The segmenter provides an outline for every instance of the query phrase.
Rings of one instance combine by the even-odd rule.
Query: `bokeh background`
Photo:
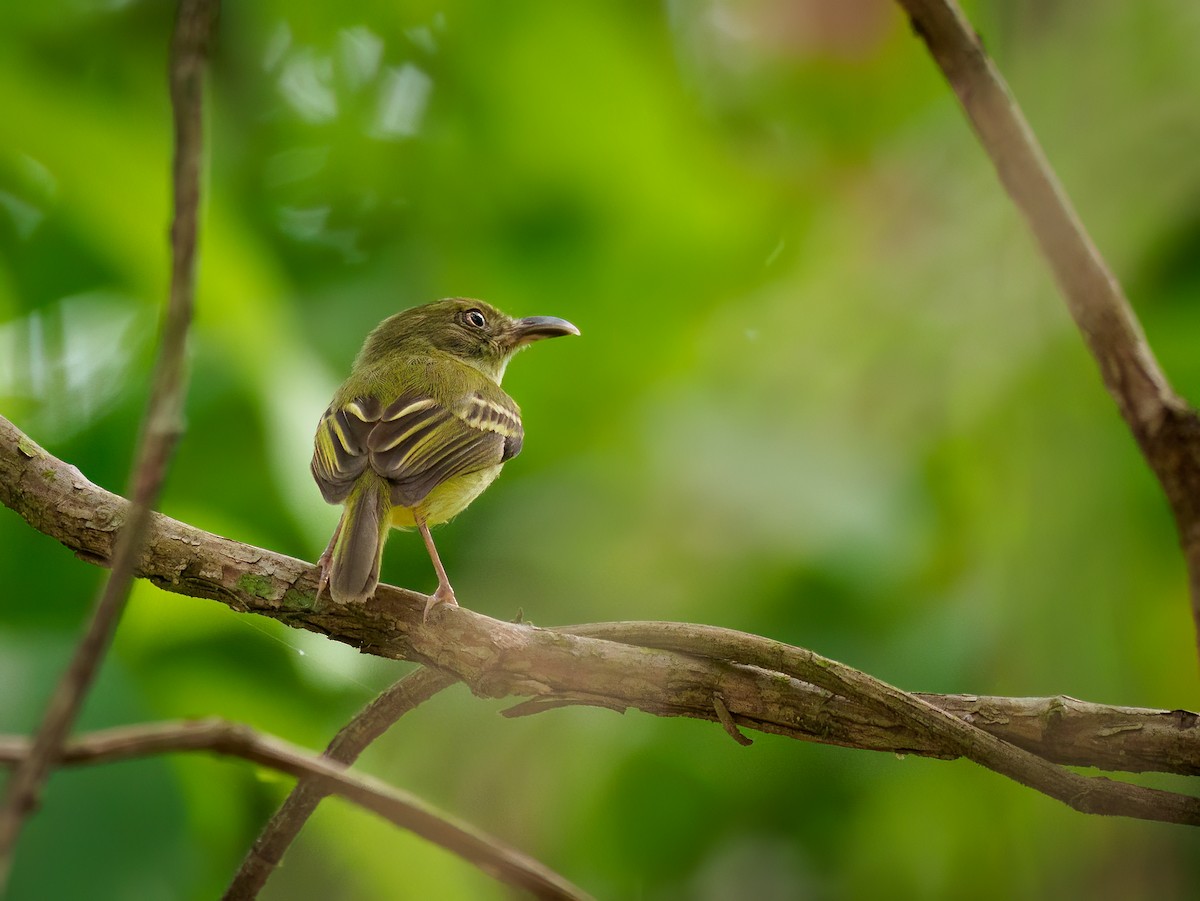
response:
[[[307,475],[313,426],[367,331],[390,312],[445,295],[480,296],[516,315],[563,315],[584,332],[521,356],[505,382],[526,413],[527,448],[483,498],[436,537],[462,601],[485,614],[552,624],[628,618],[680,619],[733,627],[804,645],[913,690],[1076,698],[1166,708],[1200,706],[1194,639],[1172,521],[1029,240],[948,90],[893,3],[882,0],[551,0],[306,3],[226,3],[211,83],[206,201],[187,424],[161,508],[202,528],[314,560],[337,520]],[[533,853],[604,899],[1195,898],[1200,841],[1183,827],[1087,817],[972,765],[878,755],[764,736],[742,749],[712,724],[575,708],[512,721],[459,686],[410,715],[364,757],[364,768]],[[0,410],[48,448],[109,489],[122,490],[144,400],[167,273],[170,131],[164,77],[173,3],[144,0],[46,0],[0,5]],[[1169,375],[1188,398],[1200,399],[1200,6],[1160,0],[1011,0],[967,4],[1101,248],[1126,286]],[[11,898],[207,899],[218,894],[290,782],[244,764],[191,755],[57,773],[21,843]],[[187,716],[227,716],[315,748],[406,666],[140,583],[84,717],[87,727]],[[33,728],[103,575],[0,509],[0,731]],[[503,898],[507,893],[465,864],[339,801],[325,802],[264,893],[265,899]],[[436,583],[419,539],[397,533],[383,562],[386,580],[428,592]]]

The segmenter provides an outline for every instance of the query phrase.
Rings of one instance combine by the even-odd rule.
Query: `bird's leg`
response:
[[[318,559],[317,564],[320,571],[315,599],[319,600],[328,584],[331,567],[333,551],[341,532],[345,518],[344,514],[339,520],[331,539],[326,548]]]
[[[423,622],[427,620],[430,612],[436,604],[443,603],[457,606],[457,600],[435,546],[425,519],[421,516],[415,516],[417,524],[439,579],[439,585],[435,593],[429,596],[423,614]]]

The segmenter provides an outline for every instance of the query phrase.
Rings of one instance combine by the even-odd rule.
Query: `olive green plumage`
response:
[[[516,351],[541,338],[580,333],[571,323],[551,317],[513,319],[479,300],[453,298],[406,310],[385,320],[368,336],[347,380],[339,387],[316,432],[311,470],[325,500],[345,505],[342,518],[321,560],[322,582],[337,602],[361,601],[375,593],[383,547],[390,527],[418,527],[439,576],[439,587],[428,604],[456,601],[427,529],[458,514],[494,480],[505,462],[520,453],[524,436],[519,407],[499,386],[507,364]]]

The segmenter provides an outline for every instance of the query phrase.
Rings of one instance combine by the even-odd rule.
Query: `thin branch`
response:
[[[753,740],[741,732],[728,708],[719,694],[713,694],[713,704],[718,720],[727,733],[734,741],[743,746],[749,746],[753,744]]]
[[[249,901],[257,896],[318,804],[330,792],[325,783],[314,777],[306,776],[301,778],[280,808],[265,826],[240,866],[224,896],[225,901]],[[407,675],[377,697],[335,736],[323,754],[325,759],[348,765],[354,762],[364,749],[379,737],[402,716],[456,681],[454,677],[434,669],[422,668]]]
[[[1200,418],[1171,388],[1120,285],[1089,236],[1008,87],[955,0],[898,0],[957,96],[1010,197],[1027,222],[1067,302],[1067,306],[1099,368],[1105,385],[1170,501],[1187,562],[1192,608],[1200,652]]]
[[[872,681],[861,687],[843,670],[838,685],[822,688],[818,671],[798,678],[779,668],[796,660],[759,660],[722,650],[724,630],[713,630],[718,640],[709,646],[688,645],[687,652],[647,649],[655,640],[640,623],[574,627],[615,640],[576,636],[492,619],[464,608],[436,612],[427,626],[421,620],[425,596],[383,585],[368,605],[315,604],[316,570],[308,563],[219,537],[156,514],[152,519],[152,539],[139,562],[139,572],[166,590],[218,600],[239,611],[254,611],[293,626],[314,630],[376,655],[431,664],[458,677],[480,696],[536,698],[539,706],[562,701],[717,721],[712,699],[718,693],[737,725],[806,740],[945,758],[996,753],[992,746],[963,747],[964,734],[953,725],[959,721],[1021,747],[1051,762],[1121,769],[1196,773],[1200,766],[1200,719],[1194,713],[1104,706],[1064,699],[1017,699],[923,696],[893,697]],[[90,562],[105,563],[111,555],[113,524],[123,512],[126,501],[89,483],[78,470],[52,457],[0,416],[0,500]],[[1174,800],[1163,799],[1162,817],[1175,821],[1181,816]],[[953,715],[934,717],[925,701]],[[800,655],[810,653],[769,642],[769,646]],[[809,664],[822,669],[815,654]]]
[[[37,804],[41,788],[55,764],[111,640],[126,603],[143,538],[175,444],[182,429],[182,412],[186,391],[186,339],[193,309],[195,248],[199,194],[203,77],[217,7],[215,0],[182,0],[172,41],[170,91],[174,111],[176,151],[174,167],[175,213],[171,237],[173,264],[171,286],[151,394],[131,478],[132,498],[108,579],[85,632],[50,701],[30,753],[12,775],[7,787],[5,806],[0,811],[0,894],[6,884],[13,848],[25,820]]]
[[[60,757],[64,764],[97,764],[172,752],[203,751],[239,758],[287,773],[355,803],[475,864],[490,876],[533,893],[536,897],[554,899],[588,899],[589,895],[537,861],[474,828],[433,809],[420,799],[371,777],[349,771],[346,766],[240,724],[212,719],[121,727],[95,732],[67,742]],[[19,764],[31,751],[31,743],[23,737],[0,735],[0,764]]]

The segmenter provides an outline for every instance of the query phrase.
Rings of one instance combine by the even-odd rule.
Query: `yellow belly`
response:
[[[434,488],[422,502],[413,508],[396,506],[391,510],[391,527],[396,528],[407,528],[416,526],[415,514],[420,513],[429,525],[444,523],[462,511],[492,483],[503,466],[496,465],[452,478]]]

